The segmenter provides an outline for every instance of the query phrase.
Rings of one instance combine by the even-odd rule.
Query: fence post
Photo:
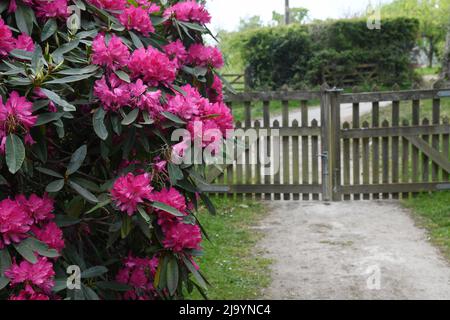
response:
[[[342,90],[340,89],[328,89],[326,85],[322,85],[321,102],[321,115],[322,137],[322,152],[321,156],[322,160],[322,174],[323,196],[323,201],[342,201],[342,196],[340,192],[341,180],[341,132],[340,109],[339,97]]]

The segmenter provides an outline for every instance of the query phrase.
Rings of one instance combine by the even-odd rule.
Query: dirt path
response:
[[[259,246],[266,255],[274,260],[272,271],[273,284],[265,291],[264,298],[273,299],[450,299],[450,266],[440,254],[428,241],[424,230],[417,228],[408,211],[394,201],[370,201],[333,203],[328,205],[320,202],[303,202],[270,202],[269,207],[271,213],[259,227],[266,235]]]

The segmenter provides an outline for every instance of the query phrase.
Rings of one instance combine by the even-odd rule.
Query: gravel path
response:
[[[273,259],[272,274],[273,284],[265,291],[264,298],[271,299],[450,299],[450,266],[435,247],[429,243],[425,231],[416,227],[408,211],[394,201],[379,201],[343,202],[327,204],[319,202],[281,202],[270,202],[269,207],[271,213],[257,228],[262,230],[266,235],[258,246],[268,257]]]

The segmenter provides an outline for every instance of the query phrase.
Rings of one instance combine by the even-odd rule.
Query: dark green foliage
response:
[[[355,85],[377,84],[379,86],[391,86],[396,83],[402,86],[410,86],[414,79],[414,74],[411,67],[411,51],[415,45],[418,34],[419,24],[417,20],[409,18],[399,18],[383,21],[382,30],[368,30],[365,20],[346,20],[313,24],[308,26],[292,25],[287,27],[265,28],[246,33],[242,48],[242,55],[251,77],[251,86],[256,89],[278,89],[284,86],[295,89],[320,85],[325,79],[330,85],[345,86],[344,79],[350,76]],[[373,75],[369,75],[359,72],[356,67],[367,64],[373,65]]]

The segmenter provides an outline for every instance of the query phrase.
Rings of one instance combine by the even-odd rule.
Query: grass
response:
[[[229,300],[233,299],[242,300],[256,299],[261,297],[261,290],[270,284],[269,267],[271,260],[260,257],[256,251],[255,246],[262,234],[252,229],[265,215],[266,211],[262,203],[253,201],[237,201],[225,199],[215,199],[214,202],[218,212],[216,216],[212,216],[205,210],[201,210],[198,217],[209,236],[211,241],[205,240],[203,244],[205,255],[198,262],[203,273],[211,284],[207,291],[207,298],[217,300]],[[194,292],[189,299],[203,299],[198,292]]]
[[[419,68],[415,69],[415,71],[418,75],[422,76],[431,75],[438,75],[440,71],[440,67],[431,67],[433,68],[427,67],[422,67],[424,68]]]
[[[427,229],[433,243],[437,245],[448,259],[450,259],[450,192],[439,192],[441,193],[423,194],[417,197],[404,201],[405,206],[409,207],[413,212],[417,222],[421,226]]]

